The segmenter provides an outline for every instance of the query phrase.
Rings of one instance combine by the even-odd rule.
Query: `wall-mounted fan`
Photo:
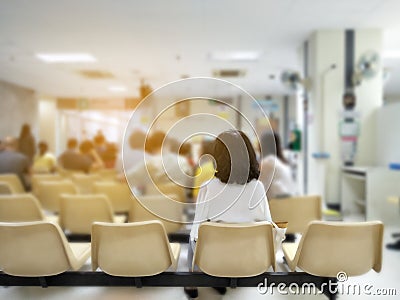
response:
[[[379,54],[376,52],[371,50],[367,52],[362,55],[357,63],[356,68],[354,72],[352,77],[353,85],[355,86],[360,85],[363,80],[367,80],[372,78],[376,76],[376,75],[379,71],[381,63]]]
[[[306,79],[302,78],[298,72],[290,70],[286,70],[282,72],[281,77],[281,81],[284,86],[288,89],[292,91],[297,91],[301,89],[302,88],[309,89],[311,84],[309,79]]]

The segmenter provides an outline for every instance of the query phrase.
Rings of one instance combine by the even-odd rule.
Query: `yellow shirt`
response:
[[[197,198],[197,197],[201,184],[213,178],[215,173],[215,171],[214,166],[212,161],[209,161],[196,169],[195,176],[193,194],[193,198]]]
[[[49,153],[45,153],[43,156],[37,155],[34,160],[33,168],[33,172],[38,173],[47,173],[53,171],[56,165],[56,160],[53,154]]]

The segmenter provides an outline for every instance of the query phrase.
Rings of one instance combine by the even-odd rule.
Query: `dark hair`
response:
[[[145,151],[149,153],[153,153],[160,149],[161,149],[163,142],[165,138],[165,133],[161,131],[156,131],[147,138],[145,142]]]
[[[23,124],[21,128],[20,135],[19,137],[21,138],[27,136],[29,136],[31,134],[31,130],[30,125],[25,123],[26,124]]]
[[[215,175],[222,183],[231,183],[244,184],[249,182],[253,179],[258,179],[259,175],[259,166],[254,149],[249,139],[242,131],[230,130],[222,133],[215,139],[213,153],[216,163],[216,171]]]
[[[48,149],[48,145],[45,141],[41,141],[38,143],[38,147],[41,151],[43,148],[43,152],[46,152]]]
[[[261,147],[262,157],[265,157],[269,155],[276,155],[283,163],[288,164],[288,162],[284,156],[279,135],[277,133],[273,132],[266,132],[261,138]]]
[[[85,140],[80,144],[79,148],[82,153],[85,154],[89,153],[94,147],[93,143],[89,140]]]
[[[67,146],[69,149],[74,148],[76,148],[78,144],[78,143],[77,139],[73,138],[69,138],[67,142]]]
[[[202,141],[201,148],[201,155],[199,156],[210,154],[208,155],[213,155],[213,151],[215,140],[205,139]]]

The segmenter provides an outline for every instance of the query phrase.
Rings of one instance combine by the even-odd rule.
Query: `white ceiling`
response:
[[[400,0],[272,0],[246,1],[218,0],[149,0],[145,1],[119,0],[71,0],[67,1],[43,0],[0,0],[0,79],[34,89],[40,93],[55,96],[109,97],[113,95],[107,88],[111,85],[125,85],[129,90],[122,96],[137,96],[140,78],[144,79],[154,88],[187,75],[192,76],[211,76],[214,68],[238,68],[246,70],[246,77],[232,81],[255,95],[281,93],[283,89],[278,79],[269,79],[270,74],[278,75],[284,68],[300,69],[298,61],[298,49],[305,39],[316,29],[355,28],[383,28],[385,32],[384,49],[400,50]],[[97,58],[99,62],[92,64],[47,64],[35,59],[34,54],[39,52],[89,52]],[[211,62],[206,56],[213,51],[246,51],[262,51],[262,58],[256,62]],[[392,77],[385,88],[390,93],[400,93],[400,60],[384,61],[392,67]],[[114,74],[116,78],[109,80],[86,80],[75,72],[81,69],[105,70]]]

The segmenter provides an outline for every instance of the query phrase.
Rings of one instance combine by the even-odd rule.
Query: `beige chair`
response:
[[[101,169],[94,172],[92,173],[94,174],[100,176],[101,180],[106,181],[115,181],[117,178],[118,172],[114,169]]]
[[[9,183],[0,181],[0,195],[6,195],[13,194],[13,191]]]
[[[213,276],[224,277],[250,277],[265,273],[271,266],[275,271],[276,267],[272,225],[268,222],[261,222],[249,224],[233,224],[206,222],[200,225],[198,233],[198,238],[194,255],[193,266],[196,265],[205,273]]]
[[[161,222],[157,221],[144,222],[121,224],[99,223],[94,223],[92,229],[92,268],[94,272],[99,267],[107,274],[118,276],[149,276],[161,273],[169,268],[176,269],[180,251],[180,244],[173,243],[169,243],[168,238]]]
[[[8,183],[11,188],[12,192],[17,194],[26,192],[21,181],[17,175],[13,174],[0,174],[0,182],[4,182]]]
[[[36,196],[40,195],[39,194],[39,183],[42,181],[58,181],[64,179],[58,174],[33,174],[31,178],[31,181],[32,193]]]
[[[334,277],[340,272],[344,272],[349,276],[354,276],[361,275],[373,269],[377,272],[381,271],[382,257],[383,227],[382,222],[378,221],[354,223],[334,222],[315,221],[310,223],[302,238],[299,243],[287,243],[283,244],[283,249],[286,260],[292,272],[297,267],[308,273],[318,276]]]
[[[39,192],[38,198],[43,208],[50,211],[58,213],[60,208],[60,194],[76,194],[77,190],[74,184],[69,180],[62,180],[60,181],[43,181],[39,182],[38,190]]]
[[[183,224],[182,220],[183,216],[183,204],[179,202],[170,199],[175,199],[176,195],[149,195],[147,196],[140,196],[140,203],[136,198],[132,197],[130,210],[129,213],[129,222],[139,222],[144,221],[157,220],[161,221],[164,226],[167,233],[171,233],[179,231],[182,228]]]
[[[103,179],[97,174],[74,174],[70,177],[77,188],[77,189],[80,194],[92,194],[94,191],[94,183],[97,182],[101,181]]]
[[[11,195],[0,195],[0,222],[19,222],[40,221],[44,220],[44,216],[41,210],[40,205],[38,201],[33,195],[27,194],[15,194]]]
[[[91,195],[70,195],[62,194],[60,200],[60,213],[59,218],[60,226],[71,233],[82,234],[91,234],[91,227],[93,222],[114,222],[123,223],[125,220],[125,216],[114,217],[112,207],[110,202],[106,196],[97,194]]]
[[[322,216],[321,196],[299,196],[297,197],[282,198],[276,199],[271,199],[269,202],[269,206],[272,218],[274,222],[288,222],[288,225],[286,233],[303,233],[307,228],[309,222],[316,220],[321,220]]]
[[[152,185],[148,185],[146,188],[146,195],[168,195],[166,194],[172,195],[176,195],[176,201],[178,201],[184,203],[186,202],[186,196],[185,189],[182,187],[174,183],[170,182],[171,183],[165,183],[157,185],[158,186]]]
[[[102,194],[106,195],[111,202],[113,208],[115,213],[121,213],[128,212],[130,208],[131,202],[131,192],[129,186],[125,183],[113,182],[109,182],[103,181],[105,182],[94,182],[94,192],[98,194]]]
[[[70,269],[75,270],[80,269],[90,256],[90,243],[73,243],[69,244],[59,226],[51,222],[37,221],[39,222],[15,223],[0,223],[0,268],[4,273],[17,276],[49,276],[61,273]]]
[[[86,174],[82,171],[74,170],[65,169],[61,167],[58,167],[57,170],[58,173],[62,178],[67,179],[71,179],[72,176],[76,174]]]

